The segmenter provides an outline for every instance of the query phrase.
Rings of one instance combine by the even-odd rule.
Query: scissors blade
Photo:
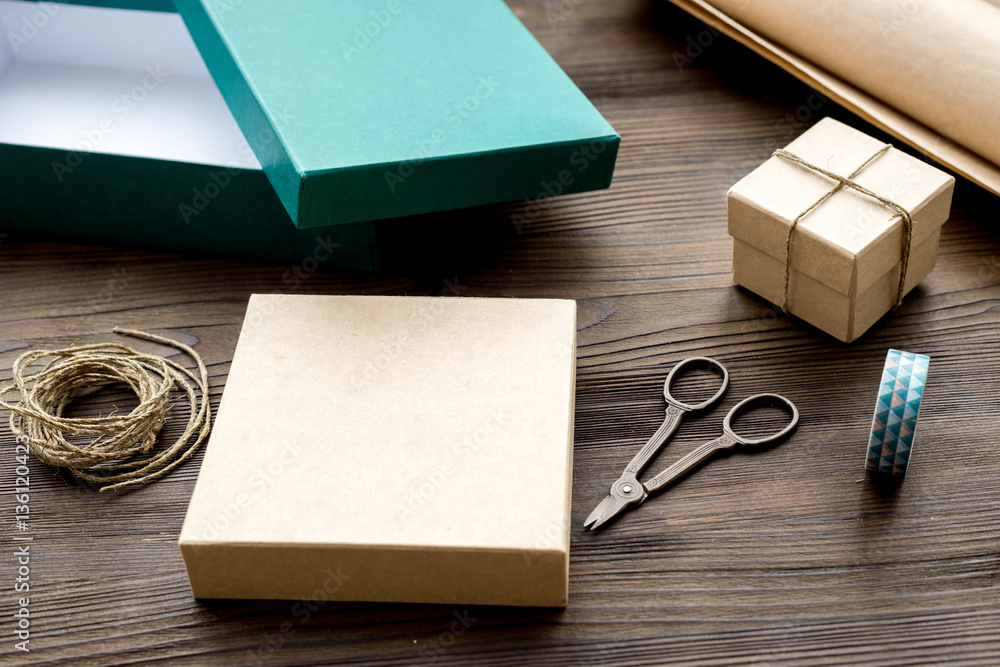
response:
[[[609,495],[604,499],[602,500],[588,516],[584,523],[584,527],[588,527],[604,517],[610,504],[612,504],[613,497]]]
[[[606,523],[622,512],[626,508],[634,503],[628,500],[622,499],[610,493],[590,514],[584,523],[584,527],[594,530]]]

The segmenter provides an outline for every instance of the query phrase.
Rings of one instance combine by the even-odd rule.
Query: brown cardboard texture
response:
[[[892,307],[896,300],[903,240],[903,219],[875,199],[843,187],[798,222],[793,234],[789,291],[789,311],[846,343],[856,339]],[[836,185],[834,180],[782,157],[772,157],[731,188],[728,197],[728,227],[734,239],[734,281],[775,303],[782,303],[786,239],[791,222]],[[892,147],[855,176],[854,181],[907,209],[913,220],[912,242],[905,291],[909,291],[933,269],[940,229],[949,216],[955,178]],[[834,173],[849,176],[884,146],[881,142],[828,117],[785,147],[787,151]]]
[[[179,540],[194,596],[208,598],[318,599],[463,604],[563,606],[567,603],[575,370],[576,304],[566,300],[406,297],[253,295],[250,302],[218,414]]]
[[[1000,7],[977,0],[920,0],[918,12],[906,12],[901,26],[898,0],[856,0],[832,2],[717,0],[670,0],[677,5],[771,61],[857,115],[994,193],[1000,194],[1000,117],[995,113],[1000,95],[1000,86],[992,84],[1000,78]]]

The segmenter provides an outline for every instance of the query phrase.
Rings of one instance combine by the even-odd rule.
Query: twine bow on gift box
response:
[[[783,296],[781,307],[783,311],[788,312],[789,291],[791,264],[791,249],[793,233],[798,223],[806,216],[843,187],[847,187],[874,199],[900,216],[903,222],[903,238],[899,280],[897,296],[894,308],[898,308],[902,303],[905,292],[905,283],[912,241],[913,220],[911,214],[902,206],[857,183],[854,178],[869,165],[888,151],[893,145],[886,144],[847,177],[836,174],[783,149],[776,150],[772,155],[791,161],[823,175],[837,182],[836,186],[826,193],[793,220],[789,226],[786,238],[786,249]]]

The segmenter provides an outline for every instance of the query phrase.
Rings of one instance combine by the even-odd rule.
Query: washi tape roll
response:
[[[905,475],[911,454],[918,416],[930,360],[929,356],[889,349],[884,367],[868,445],[866,468],[871,471],[899,476]]]

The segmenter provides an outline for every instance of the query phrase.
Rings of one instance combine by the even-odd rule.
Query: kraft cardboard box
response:
[[[894,306],[897,299],[903,247],[903,221],[899,215],[872,197],[843,186],[801,219],[793,230],[788,305],[790,312],[838,339],[849,343],[859,337]],[[728,195],[728,230],[733,239],[733,281],[778,305],[783,301],[787,233],[793,221],[838,184],[829,177],[782,157],[773,156],[731,188]],[[934,267],[941,227],[948,220],[955,179],[942,171],[892,147],[863,168],[854,179],[857,183],[906,209],[913,219],[912,238],[904,294],[917,285]],[[787,146],[786,151],[845,178],[856,171],[885,145],[881,142],[835,120],[826,117]]]
[[[574,410],[576,309],[574,301],[429,297],[256,295],[252,296],[221,403],[179,540],[194,596],[208,598],[311,599],[317,590],[335,600],[507,605],[564,606],[567,602]]]

